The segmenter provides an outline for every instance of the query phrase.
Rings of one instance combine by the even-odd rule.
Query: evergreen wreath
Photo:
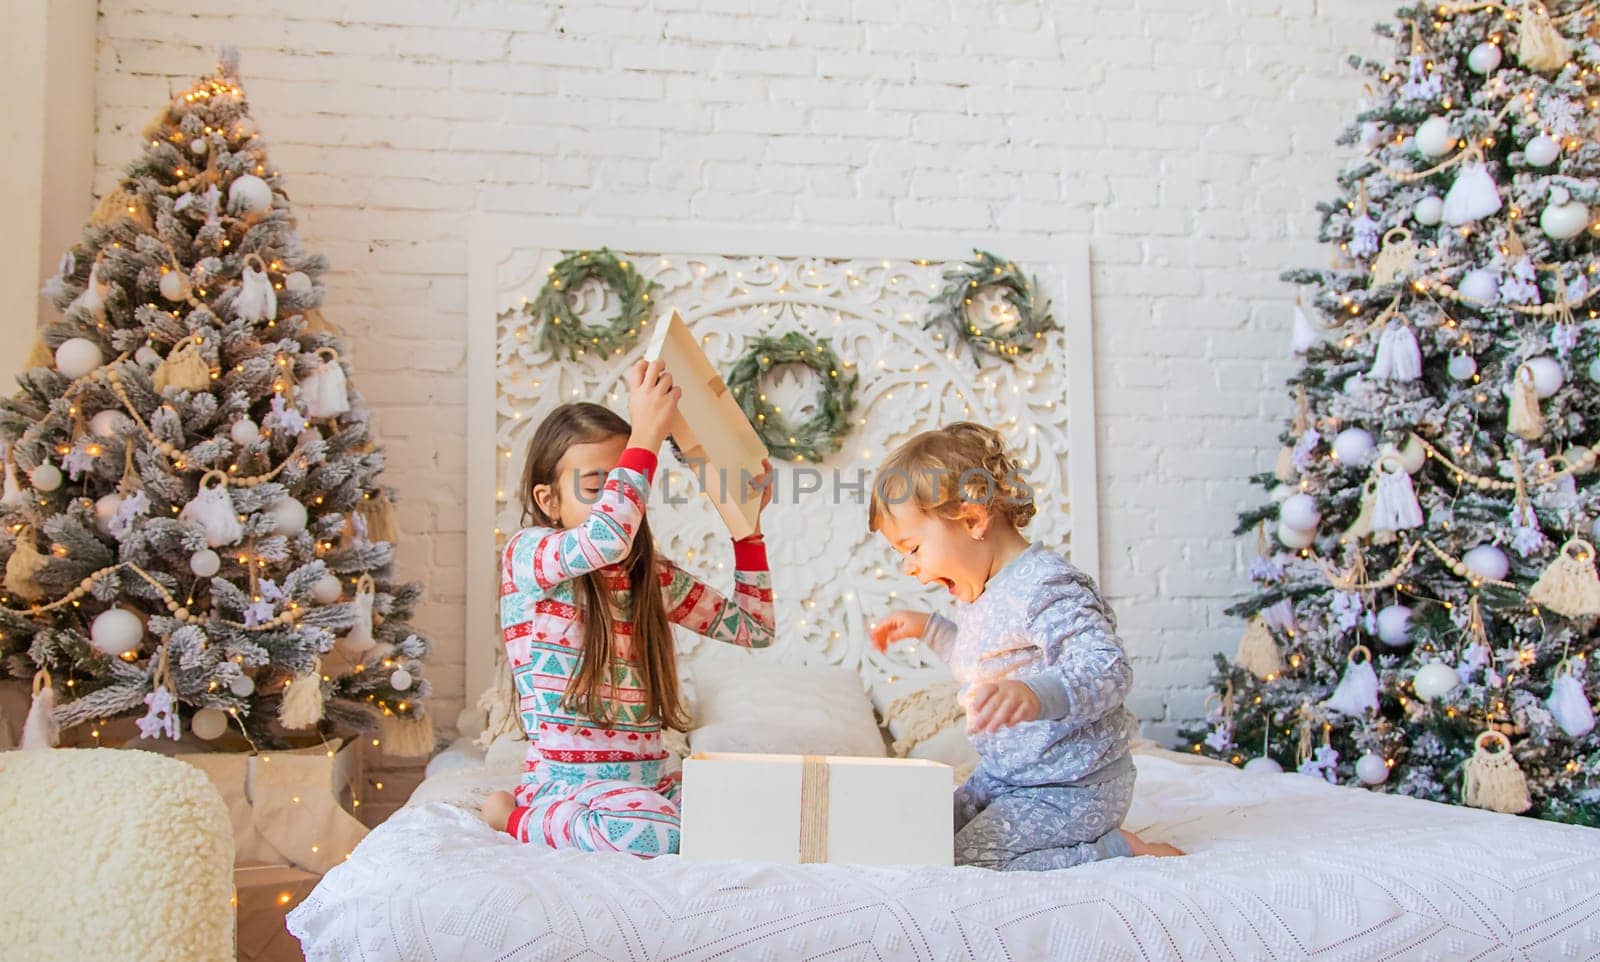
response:
[[[842,364],[826,338],[815,340],[800,331],[791,331],[780,337],[758,336],[731,369],[726,382],[738,404],[774,458],[815,463],[840,450],[851,427],[850,417],[855,409],[858,375]],[[778,407],[768,402],[759,381],[774,368],[791,364],[801,364],[817,373],[819,385],[814,414],[799,424],[791,424]]]
[[[619,353],[633,341],[650,317],[653,307],[651,293],[657,285],[636,272],[629,262],[604,249],[576,251],[549,268],[547,280],[536,298],[522,309],[539,329],[540,347],[557,354],[564,350],[569,361],[590,350],[607,357]],[[619,314],[602,324],[585,324],[573,311],[567,295],[591,279],[598,280],[616,295],[620,303]]]
[[[1033,292],[1036,280],[1032,281],[1013,263],[981,250],[974,250],[976,257],[961,268],[946,271],[943,276],[948,285],[929,304],[929,316],[923,327],[948,326],[958,338],[972,349],[974,361],[978,362],[977,352],[981,350],[1011,362],[1017,355],[1031,353],[1046,333],[1060,329],[1050,313],[1048,300],[1035,301]],[[1005,299],[1017,313],[1016,323],[1007,327],[1003,323],[980,325],[969,316],[968,309],[983,291],[992,288],[1004,289]]]

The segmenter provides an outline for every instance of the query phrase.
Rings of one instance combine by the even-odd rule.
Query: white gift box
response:
[[[948,766],[924,760],[850,757],[697,753],[684,760],[680,853],[687,858],[710,860],[750,860],[790,863],[826,862],[839,864],[951,866],[953,858],[952,770]]]

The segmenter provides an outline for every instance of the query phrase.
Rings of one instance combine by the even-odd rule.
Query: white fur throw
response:
[[[234,921],[232,907],[233,840],[230,822],[220,797],[202,773],[183,763],[145,751],[102,749],[62,749],[0,752],[0,879],[0,917],[6,920],[0,957],[48,962],[91,959],[216,962],[234,959]]]

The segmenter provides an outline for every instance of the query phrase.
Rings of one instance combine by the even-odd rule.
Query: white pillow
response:
[[[690,746],[694,752],[732,752],[883,757],[887,754],[869,702],[857,675],[848,669],[783,664],[752,656],[698,660],[693,670],[698,699],[694,726],[689,733]]]

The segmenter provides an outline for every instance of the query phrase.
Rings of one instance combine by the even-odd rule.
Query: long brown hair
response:
[[[679,697],[674,643],[658,578],[657,555],[647,518],[641,517],[629,554],[621,563],[626,574],[632,601],[632,655],[641,671],[647,710],[666,726],[684,730],[689,722]],[[602,442],[632,432],[629,423],[608,409],[592,403],[568,403],[554,409],[539,426],[529,444],[520,493],[524,523],[560,528],[560,519],[546,516],[532,495],[537,485],[550,485],[559,498],[558,463],[572,445]],[[610,688],[618,655],[609,592],[601,573],[595,570],[575,579],[574,593],[583,627],[583,646],[576,672],[570,680],[561,703],[564,709],[606,725],[612,722],[600,693]]]

